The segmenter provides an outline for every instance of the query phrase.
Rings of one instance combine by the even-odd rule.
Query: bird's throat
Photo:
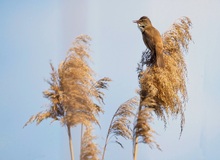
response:
[[[146,26],[143,26],[139,24],[138,23],[138,27],[142,33],[143,31],[144,33],[144,27]]]

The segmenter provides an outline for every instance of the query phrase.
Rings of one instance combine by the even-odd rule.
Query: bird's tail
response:
[[[165,65],[163,56],[163,52],[162,54],[158,54],[156,55],[157,57],[156,58],[157,62],[157,66],[163,68]]]

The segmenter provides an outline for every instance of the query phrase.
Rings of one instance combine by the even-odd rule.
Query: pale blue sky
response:
[[[43,79],[49,79],[50,68],[49,64],[50,59],[56,67],[62,59],[75,37],[80,34],[89,34],[93,40],[91,44],[92,54],[94,64],[93,68],[97,73],[97,78],[107,76],[113,79],[106,97],[105,114],[100,117],[102,129],[97,128],[96,133],[100,138],[96,140],[102,147],[111,117],[120,104],[135,95],[134,91],[138,86],[136,68],[142,52],[145,48],[140,32],[132,21],[144,15],[149,17],[156,28],[162,33],[168,29],[175,20],[183,16],[188,16],[192,21],[193,25],[192,34],[194,42],[190,46],[189,52],[186,56],[188,68],[188,88],[189,100],[186,110],[186,122],[182,137],[179,141],[179,121],[170,121],[168,127],[164,132],[163,124],[155,119],[154,128],[159,133],[155,137],[164,151],[152,150],[146,145],[140,145],[138,160],[218,160],[220,156],[219,150],[220,146],[220,113],[220,71],[218,47],[218,40],[220,36],[220,0],[162,0],[118,1],[114,0],[108,1],[96,1],[76,0],[58,1],[60,0],[36,1],[32,0],[26,1],[0,0],[0,71],[1,75],[0,84],[0,107],[1,111],[0,120],[0,159],[11,160],[17,159],[28,160],[70,160],[66,129],[57,122],[50,125],[50,120],[45,121],[36,127],[34,123],[23,129],[23,124],[34,114],[45,109],[49,102],[42,97],[42,92],[50,86]],[[132,143],[123,141],[126,149],[122,149],[116,144],[112,143],[107,147],[106,160],[132,159]],[[79,131],[76,127],[73,132],[75,151],[78,157],[79,137]]]

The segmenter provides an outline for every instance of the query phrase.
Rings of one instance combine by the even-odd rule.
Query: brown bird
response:
[[[137,23],[138,27],[142,33],[144,44],[145,42],[146,47],[150,50],[153,55],[156,54],[156,62],[158,67],[164,67],[163,50],[163,42],[160,34],[158,30],[152,26],[152,24],[149,18],[145,16],[143,16],[138,20],[132,21],[135,23]]]

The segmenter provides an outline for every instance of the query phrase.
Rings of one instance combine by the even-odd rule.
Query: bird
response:
[[[162,38],[159,31],[154,27],[153,26],[149,18],[145,16],[142,16],[139,20],[135,20],[132,22],[137,23],[138,27],[140,30],[141,31],[144,43],[149,50],[151,51],[152,55],[156,55],[156,62],[157,66],[162,68],[166,65],[164,64],[163,51],[163,43]]]

